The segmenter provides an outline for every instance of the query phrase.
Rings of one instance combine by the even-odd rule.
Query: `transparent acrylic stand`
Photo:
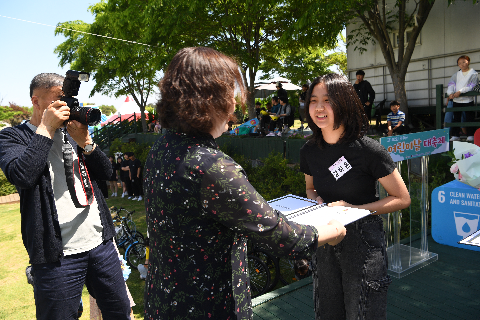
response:
[[[433,262],[438,260],[438,255],[428,251],[428,243],[427,239],[428,225],[428,156],[421,157],[407,160],[408,176],[408,186],[412,202],[410,209],[410,215],[409,236],[401,240],[401,232],[402,223],[400,211],[389,213],[386,222],[387,238],[388,272],[392,277],[401,278]],[[396,163],[398,170],[401,174],[401,161]],[[421,240],[418,247],[414,247],[413,241],[418,246],[418,240]],[[410,178],[412,174],[413,179]]]

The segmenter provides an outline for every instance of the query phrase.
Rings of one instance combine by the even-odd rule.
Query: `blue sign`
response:
[[[480,191],[459,181],[454,180],[433,190],[431,199],[432,203],[432,236],[435,241],[439,243],[465,249],[480,251],[480,247],[458,244],[458,242],[479,229],[480,211]]]
[[[449,129],[440,129],[438,130],[434,130],[409,134],[381,138],[380,142],[387,150],[390,154],[394,162],[396,162],[433,154],[445,152],[449,150]]]

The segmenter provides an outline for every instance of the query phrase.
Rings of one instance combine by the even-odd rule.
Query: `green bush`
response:
[[[0,171],[0,196],[4,196],[16,193],[17,191],[15,187],[7,180],[5,175],[3,171],[1,169]]]
[[[299,169],[299,165],[289,165],[288,160],[283,158],[282,154],[271,152],[267,158],[261,159],[261,165],[253,167],[250,160],[241,155],[235,154],[231,157],[242,166],[247,174],[248,180],[257,191],[268,201],[285,195],[290,194],[306,197],[304,174]]]

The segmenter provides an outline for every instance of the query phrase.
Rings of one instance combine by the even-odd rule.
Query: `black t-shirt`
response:
[[[127,178],[127,180],[129,176],[129,172],[127,171],[125,171],[121,170],[121,169],[125,167],[129,167],[130,165],[130,160],[127,160],[123,159],[121,163],[121,167],[120,170],[122,171],[120,171],[121,177]]]
[[[131,179],[137,179],[137,174],[138,168],[142,167],[141,166],[141,163],[139,159],[134,159],[136,160],[130,160],[130,165]]]
[[[349,144],[341,144],[327,145],[322,149],[318,148],[312,141],[308,141],[300,150],[300,170],[308,175],[313,176],[313,183],[318,195],[327,203],[342,200],[354,205],[359,205],[373,202],[378,200],[376,189],[376,181],[380,178],[384,177],[392,173],[396,167],[388,152],[379,142],[367,137],[363,137]],[[335,168],[332,166],[338,161],[339,166]]]

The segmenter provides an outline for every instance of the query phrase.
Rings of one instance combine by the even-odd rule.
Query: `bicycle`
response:
[[[144,237],[142,233],[138,231],[132,231],[129,226],[128,222],[129,218],[125,217],[121,217],[118,210],[114,217],[114,222],[116,229],[116,237],[117,247],[125,250],[124,258],[131,267],[137,268],[139,264],[142,264],[141,260],[146,258],[146,247],[144,243]],[[130,212],[125,209],[121,208],[128,213],[131,222],[131,217],[135,211]]]

